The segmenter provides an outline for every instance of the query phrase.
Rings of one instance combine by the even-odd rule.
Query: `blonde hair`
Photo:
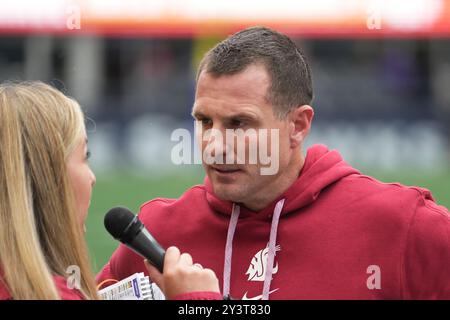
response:
[[[0,273],[0,281],[4,281],[13,299],[61,299],[53,278],[56,274],[65,277],[67,268],[71,265],[78,265],[81,273],[80,290],[86,299],[96,299],[97,295],[83,230],[80,224],[72,188],[66,166],[67,158],[84,136],[85,129],[84,118],[80,106],[74,101],[55,89],[41,82],[9,83],[0,84]]]

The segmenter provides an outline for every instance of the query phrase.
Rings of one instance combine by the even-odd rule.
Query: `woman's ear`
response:
[[[311,106],[307,105],[303,105],[290,112],[288,116],[290,124],[290,137],[291,147],[293,148],[297,147],[302,144],[303,141],[309,133],[313,117],[314,117],[314,110]]]

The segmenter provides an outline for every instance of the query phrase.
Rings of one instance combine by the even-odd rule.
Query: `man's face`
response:
[[[265,192],[271,189],[283,173],[283,169],[288,166],[293,150],[290,141],[291,127],[288,120],[280,120],[275,117],[273,107],[267,100],[267,91],[270,85],[270,78],[264,66],[259,64],[249,66],[241,72],[233,75],[225,75],[217,77],[205,72],[199,76],[195,101],[192,114],[197,121],[197,138],[201,146],[203,165],[213,187],[214,192],[220,199],[247,204],[263,197]],[[247,133],[252,131],[257,133],[242,136],[229,134],[238,128]],[[251,160],[251,153],[256,151],[258,161]],[[216,160],[213,164],[211,160],[205,159],[205,154],[212,156]],[[263,169],[272,166],[272,170],[261,175]],[[245,152],[238,148],[240,142],[245,144]],[[261,152],[267,153],[267,157],[263,160]],[[234,163],[229,163],[229,158],[234,159]],[[217,139],[217,133],[221,134],[221,139]],[[267,164],[268,158],[273,163]],[[258,150],[253,150],[256,145]],[[266,136],[260,135],[265,132]]]

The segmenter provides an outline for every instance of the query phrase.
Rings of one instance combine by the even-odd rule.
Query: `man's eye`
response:
[[[232,119],[230,123],[231,127],[238,128],[245,126],[245,121],[244,121],[240,119]]]
[[[199,121],[201,122],[203,126],[208,126],[212,124],[212,123],[211,119],[200,119]]]
[[[86,160],[89,160],[91,156],[91,151],[88,150],[86,153]]]

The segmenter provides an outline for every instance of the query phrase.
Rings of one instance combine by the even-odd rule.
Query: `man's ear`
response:
[[[290,112],[288,116],[288,120],[290,124],[290,137],[291,147],[294,148],[302,144],[303,141],[309,133],[313,117],[314,117],[314,110],[311,106],[307,105],[303,105]]]

